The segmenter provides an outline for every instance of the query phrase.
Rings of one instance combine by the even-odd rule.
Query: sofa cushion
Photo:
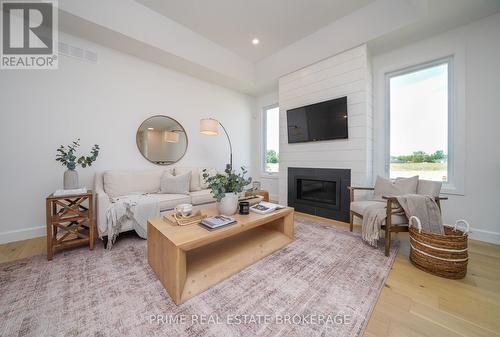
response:
[[[191,168],[193,169],[187,168],[177,167],[174,169],[174,173],[176,176],[185,174],[189,172],[191,173],[190,183],[190,187],[189,190],[192,191],[199,191],[201,190],[200,183],[200,169],[198,168]]]
[[[173,209],[176,206],[183,203],[190,203],[191,199],[189,195],[181,194],[163,194],[159,193],[157,194],[152,194],[151,197],[152,197],[159,201],[160,211],[165,211]]]
[[[350,207],[351,211],[352,211],[363,216],[364,216],[367,208],[368,207],[372,205],[378,205],[381,209],[385,209],[387,203],[383,201],[371,200],[365,200],[363,201],[355,201],[350,203]],[[406,216],[402,215],[392,215],[392,224],[396,225],[401,224],[407,224],[408,222]]]
[[[205,179],[203,176],[204,170],[206,170],[206,174],[207,172],[209,176],[213,176],[217,174],[217,170],[213,168],[200,168],[199,170],[200,184],[201,190],[206,189],[209,187],[207,183],[206,184]]]
[[[106,171],[103,176],[104,186],[104,191],[111,197],[115,197],[137,193],[157,193],[160,189],[160,179],[163,173],[160,169],[155,171]]]
[[[382,196],[395,196],[409,194],[416,194],[417,190],[418,180],[418,175],[410,178],[398,178],[393,181],[377,176],[376,182],[374,188],[374,195],[375,199],[382,200]]]
[[[188,195],[190,186],[191,172],[189,171],[177,176],[175,176],[165,171],[161,178],[161,182],[160,193],[169,194],[181,194]]]
[[[418,182],[417,190],[417,194],[421,195],[425,195],[433,197],[438,197],[440,193],[442,185],[442,182],[438,181],[422,180],[421,178]]]
[[[211,189],[203,189],[205,190],[195,191],[190,193],[191,197],[191,202],[193,205],[197,205],[209,203],[214,202],[216,201],[211,193]]]

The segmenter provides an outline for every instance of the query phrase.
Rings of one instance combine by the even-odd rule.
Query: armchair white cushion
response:
[[[381,208],[385,208],[387,204],[387,202],[385,201],[373,200],[360,200],[362,201],[357,201],[351,202],[350,207],[351,211],[352,211],[363,216],[364,216],[365,212],[368,207],[373,205],[377,205]],[[404,224],[408,222],[406,216],[402,215],[393,214],[391,218],[393,224],[395,225]]]

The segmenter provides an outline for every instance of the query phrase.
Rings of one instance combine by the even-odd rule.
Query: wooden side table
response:
[[[93,218],[93,199],[92,190],[86,193],[77,195],[55,196],[52,194],[46,198],[46,214],[47,236],[47,259],[52,260],[54,252],[61,249],[88,244],[91,251],[94,247],[95,235],[95,226]]]

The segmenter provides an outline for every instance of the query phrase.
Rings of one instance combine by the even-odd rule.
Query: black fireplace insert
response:
[[[288,205],[295,208],[297,211],[347,222],[349,221],[349,197],[347,188],[350,184],[350,169],[301,168],[288,168]]]

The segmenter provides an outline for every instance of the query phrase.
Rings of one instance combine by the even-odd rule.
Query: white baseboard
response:
[[[37,237],[41,237],[46,235],[46,226],[42,225],[42,226],[33,227],[29,228],[10,231],[0,233],[0,244],[18,241],[35,238]]]
[[[470,227],[469,238],[471,239],[500,245],[500,232],[496,232],[484,230],[476,229],[478,228],[474,228]]]

